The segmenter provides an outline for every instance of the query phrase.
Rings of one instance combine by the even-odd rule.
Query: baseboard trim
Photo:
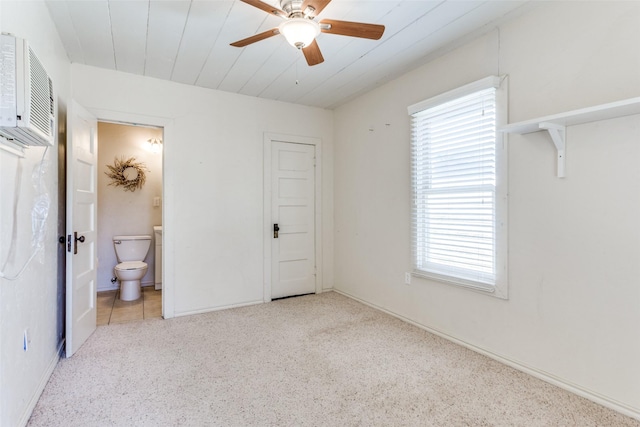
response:
[[[334,288],[333,291],[337,293],[392,316],[426,331],[469,349],[518,370],[589,400],[627,416],[640,421],[640,410],[629,406],[600,394],[581,387],[554,375],[501,355],[466,342],[446,333],[419,323],[382,307],[376,305],[343,291],[338,290]]]
[[[35,407],[49,379],[62,356],[65,341],[63,339],[58,346],[57,350],[54,354],[38,384],[38,386],[32,396],[19,422],[18,426],[26,426]]]
[[[211,308],[174,313],[174,317],[180,317],[217,311],[248,306],[262,304],[266,301],[259,300],[257,301],[253,301],[242,303],[222,306]],[[320,293],[335,291],[331,288],[323,289]]]
[[[173,317],[180,317],[198,314],[201,314],[223,310],[248,306],[262,304],[265,302],[260,300],[258,301],[254,301],[242,303],[216,307],[197,310],[194,310],[182,312],[175,312]]]

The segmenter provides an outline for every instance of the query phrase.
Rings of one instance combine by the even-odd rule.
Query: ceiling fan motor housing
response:
[[[305,17],[302,10],[303,0],[281,0],[280,4],[283,11],[287,14],[289,18],[297,17],[301,18]]]

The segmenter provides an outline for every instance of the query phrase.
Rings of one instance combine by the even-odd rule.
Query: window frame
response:
[[[496,176],[494,207],[495,216],[494,221],[494,243],[495,281],[491,284],[418,268],[417,252],[416,216],[418,192],[416,171],[418,150],[417,143],[414,139],[413,121],[411,125],[411,154],[412,216],[411,220],[412,270],[412,275],[440,282],[459,286],[504,299],[508,299],[508,170],[508,156],[506,139],[503,133],[498,130],[507,123],[508,76],[490,76],[419,102],[408,107],[409,116],[490,88],[495,88],[495,97],[496,109],[495,158]]]

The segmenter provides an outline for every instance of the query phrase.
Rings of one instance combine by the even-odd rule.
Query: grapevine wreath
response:
[[[144,163],[134,161],[135,157],[127,158],[122,157],[119,159],[115,157],[114,165],[107,165],[109,171],[104,173],[111,179],[110,185],[124,187],[125,191],[129,191],[133,192],[137,189],[141,189],[146,180],[145,171],[149,171]]]

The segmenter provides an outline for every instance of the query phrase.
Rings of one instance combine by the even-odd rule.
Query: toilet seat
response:
[[[147,263],[146,263],[142,261],[127,261],[117,264],[115,267],[116,270],[139,270],[144,268],[147,267]]]

